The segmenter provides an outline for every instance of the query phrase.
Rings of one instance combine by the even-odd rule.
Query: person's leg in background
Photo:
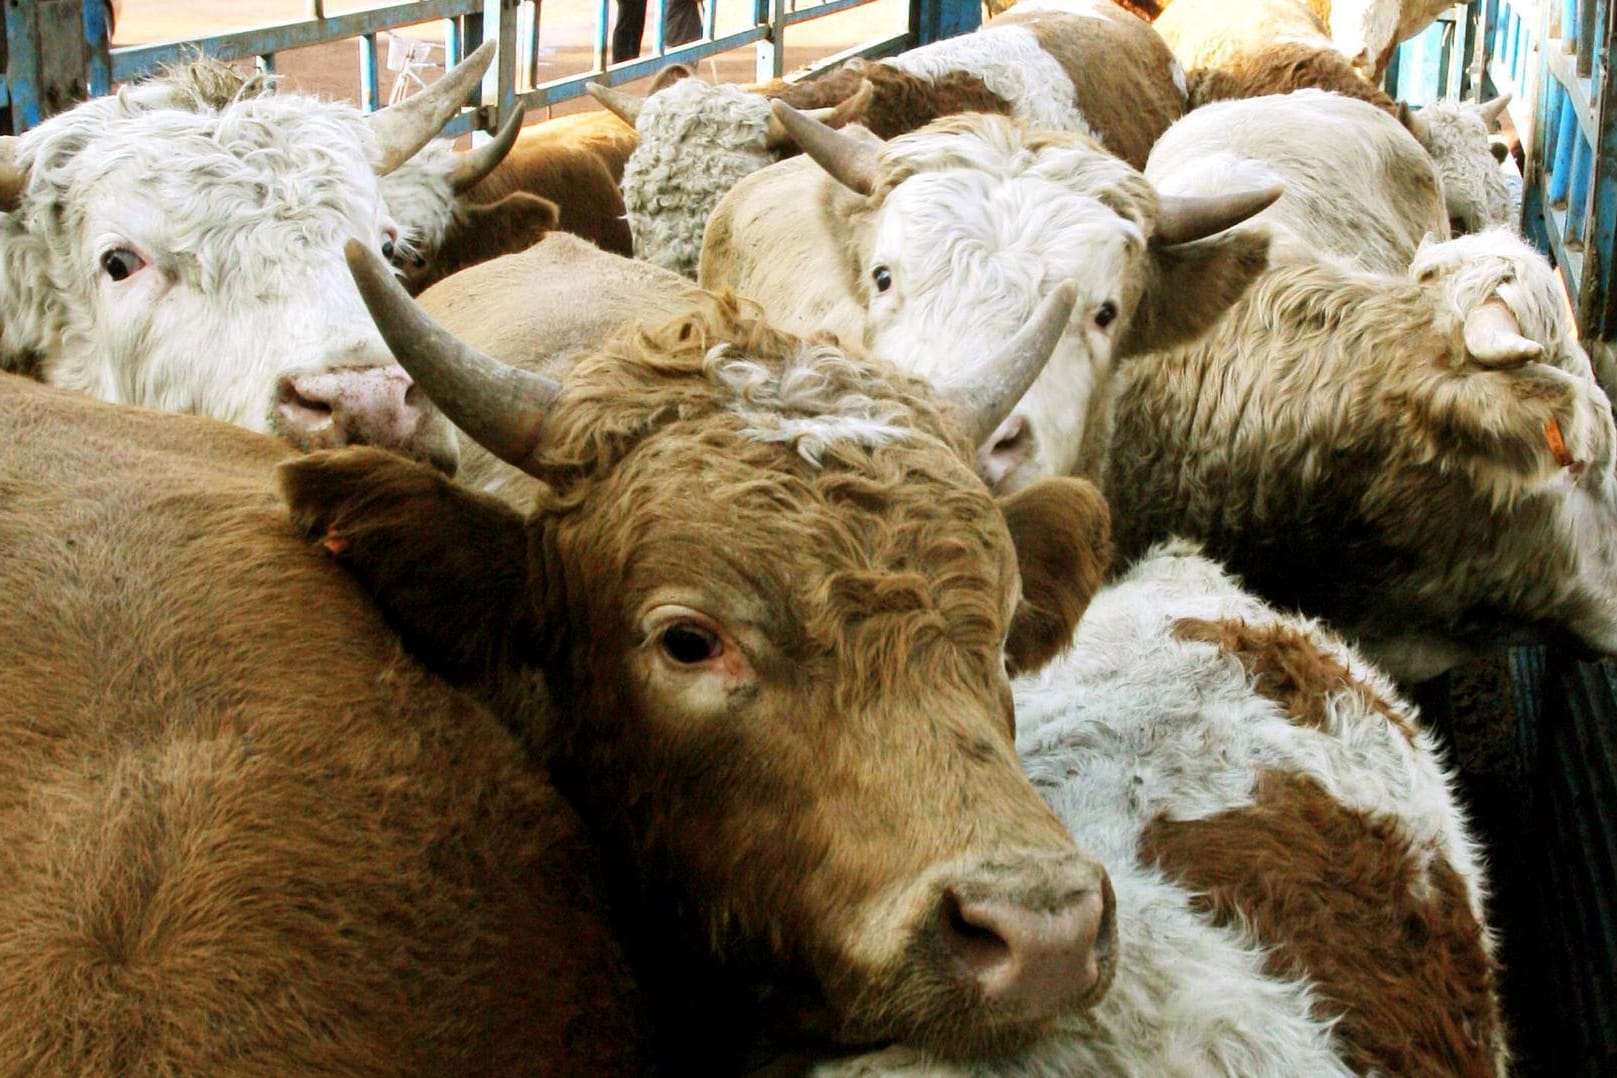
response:
[[[704,28],[702,10],[700,0],[668,0],[664,36],[665,48],[696,40],[702,37]]]
[[[611,63],[619,63],[636,58],[640,52],[646,16],[646,0],[619,0],[618,12],[612,36],[611,53]]]

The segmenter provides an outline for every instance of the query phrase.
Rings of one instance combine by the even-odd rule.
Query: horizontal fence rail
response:
[[[0,109],[6,109],[12,133],[23,131],[88,95],[106,94],[112,88],[199,53],[226,61],[253,59],[261,70],[274,71],[278,52],[351,39],[357,41],[361,106],[371,110],[382,106],[378,35],[441,19],[445,26],[442,67],[450,66],[486,39],[499,42],[497,58],[485,78],[478,106],[465,111],[444,129],[447,135],[494,129],[510,110],[543,107],[581,96],[590,82],[616,85],[645,77],[672,63],[690,63],[752,45],[758,78],[808,79],[853,58],[890,55],[912,46],[975,28],[981,15],[977,0],[911,0],[907,28],[853,45],[787,76],[784,50],[790,27],[877,2],[873,0],[827,0],[806,6],[787,0],[729,0],[751,15],[751,24],[722,34],[717,33],[718,0],[707,0],[700,39],[671,48],[662,44],[669,0],[648,3],[643,56],[617,64],[608,63],[612,8],[607,0],[598,0],[592,41],[569,43],[593,47],[592,69],[540,82],[540,5],[534,0],[418,0],[329,16],[322,0],[309,0],[307,18],[188,39],[110,48],[105,0],[6,0],[4,41],[0,41]]]

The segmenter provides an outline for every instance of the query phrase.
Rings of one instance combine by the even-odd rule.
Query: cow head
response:
[[[365,442],[453,468],[458,452],[453,430],[395,364],[348,281],[341,247],[354,237],[386,251],[397,243],[401,223],[390,211],[378,183],[424,147],[466,99],[493,55],[489,44],[424,93],[368,117],[350,107],[296,95],[263,95],[220,66],[201,63],[150,84],[82,104],[0,147],[0,300],[5,308],[0,364],[111,401],[199,414],[282,435],[305,449]]]
[[[1500,163],[1489,138],[1490,129],[1496,125],[1511,97],[1507,94],[1480,104],[1440,100],[1415,111],[1400,103],[1399,119],[1430,154],[1440,178],[1452,228],[1455,234],[1469,233],[1512,224],[1514,211]]]
[[[624,166],[622,188],[637,258],[695,278],[705,224],[718,200],[739,180],[779,159],[792,145],[763,95],[734,85],[713,85],[690,75],[684,68],[670,68],[646,98],[591,83],[587,88],[596,99],[638,130],[640,142]],[[871,88],[866,82],[842,104],[817,110],[817,115],[838,126],[859,115],[869,102]]]
[[[952,421],[992,426],[1031,380],[1069,317],[1072,291],[1061,288],[1004,357],[1021,382],[982,386],[945,409],[928,385],[823,343],[787,338],[721,299],[658,332],[626,334],[572,366],[563,384],[508,368],[453,340],[411,304],[370,251],[354,246],[356,275],[398,357],[464,432],[544,482],[529,518],[412,463],[364,449],[306,457],[283,470],[283,485],[297,523],[356,573],[419,656],[451,678],[506,689],[539,675],[555,715],[529,716],[526,728],[651,903],[670,904],[702,951],[789,998],[797,1026],[849,1040],[911,1039],[953,1056],[987,1052],[1029,1038],[1102,994],[1114,963],[1112,900],[1103,870],[1081,854],[1020,772],[1011,739],[1010,672],[1038,667],[1063,646],[1103,571],[1108,531],[1102,502],[1086,482],[1055,478],[996,503],[974,474],[969,444]]]
[[[384,254],[399,272],[413,296],[466,266],[503,254],[523,251],[558,226],[559,210],[554,202],[519,190],[489,204],[474,203],[466,196],[506,158],[521,132],[524,114],[514,110],[488,142],[461,153],[445,140],[434,140],[394,171],[380,179],[384,204],[399,223],[398,238]]]
[[[1113,361],[1196,338],[1238,297],[1267,264],[1268,235],[1249,231],[1199,243],[1260,211],[1280,196],[1278,187],[1204,199],[1159,197],[1139,172],[1080,134],[1025,131],[1004,117],[980,114],[951,117],[887,142],[838,133],[778,102],[774,110],[804,150],[860,201],[836,211],[854,225],[849,275],[857,279],[867,313],[865,343],[871,352],[944,385],[962,376],[963,357],[983,357],[1024,322],[1055,281],[1072,279],[1080,289],[1071,324],[1046,371],[1000,429],[980,448],[983,473],[998,489],[1015,489],[1041,476],[1074,473],[1101,424],[1089,420]]]

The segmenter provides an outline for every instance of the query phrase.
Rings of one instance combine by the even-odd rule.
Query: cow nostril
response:
[[[973,975],[981,975],[1008,961],[1012,955],[1011,945],[993,927],[970,915],[957,894],[952,889],[945,892],[940,913],[940,930],[949,948],[966,966]]]
[[[279,383],[277,395],[277,405],[284,410],[305,412],[324,419],[329,419],[332,413],[331,403],[313,398],[301,392],[295,380],[287,377]]]
[[[416,408],[420,406],[422,402],[423,394],[418,384],[412,381],[406,389],[403,400],[406,407],[412,408]]]

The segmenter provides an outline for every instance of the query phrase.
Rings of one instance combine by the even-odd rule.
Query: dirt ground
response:
[[[306,15],[306,0],[254,0],[248,3],[228,3],[206,0],[123,0],[113,43],[117,46],[179,40],[303,19]],[[906,24],[908,5],[902,0],[878,0],[868,5],[794,26],[787,33],[786,69],[790,71],[860,42],[897,31]],[[592,70],[598,4],[591,0],[551,0],[541,6],[538,57],[540,82]],[[360,101],[358,43],[348,41],[293,50],[276,55],[276,67],[288,89],[316,93],[329,98]],[[751,81],[755,73],[755,54],[751,45],[701,62],[701,74],[717,81]],[[716,33],[721,36],[750,26],[754,0],[705,0],[717,4]],[[586,98],[531,112],[528,122],[594,107],[593,101]],[[441,44],[445,34],[442,20],[415,25],[404,32],[412,38]],[[386,67],[386,39],[379,50],[381,92],[385,100],[397,75]],[[330,0],[324,9],[329,16],[378,5]],[[641,55],[651,55],[650,13]],[[610,19],[616,19],[617,3],[609,5]]]

